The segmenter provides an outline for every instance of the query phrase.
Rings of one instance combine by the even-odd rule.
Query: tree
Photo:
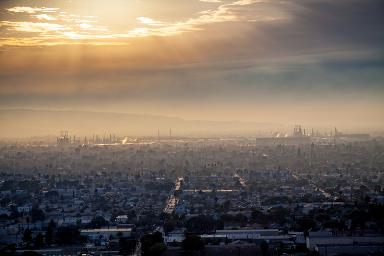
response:
[[[158,256],[163,255],[161,254],[167,250],[167,246],[163,243],[156,243],[150,247],[149,250],[149,255],[154,256]]]
[[[289,216],[289,210],[283,207],[275,207],[271,209],[270,209],[268,213],[268,217],[271,222],[275,222],[281,224],[282,224],[286,221],[286,217]]]
[[[264,240],[263,240],[260,245],[260,249],[263,256],[267,255],[269,248],[269,247],[268,243]]]
[[[60,227],[57,231],[56,238],[58,243],[61,244],[78,244],[80,241],[80,233],[77,227],[73,226],[68,226],[70,227]]]
[[[53,243],[53,239],[55,228],[56,230],[56,225],[54,221],[52,220],[51,220],[48,225],[46,233],[45,240],[48,245],[50,245]]]
[[[161,233],[160,232],[156,232],[152,234],[146,234],[140,239],[141,245],[142,255],[148,256],[148,255],[152,256],[157,254],[152,254],[151,253],[151,247],[158,243],[163,244],[164,242],[164,240]],[[152,252],[153,253],[153,250]]]
[[[194,235],[188,235],[182,242],[182,246],[183,250],[188,251],[199,251],[203,250],[205,246],[203,241],[200,236]]]
[[[0,248],[0,255],[5,256],[15,256],[16,254],[16,244],[7,244],[9,245],[5,245]]]
[[[43,247],[44,243],[44,236],[40,233],[38,233],[35,238],[34,243],[34,244],[36,248],[40,248]]]
[[[30,229],[26,229],[23,234],[23,241],[27,243],[28,245],[32,240],[32,233]]]
[[[117,231],[116,237],[119,238],[119,239],[123,237],[123,234],[120,230],[118,233]]]
[[[199,216],[193,217],[187,220],[185,224],[186,227],[188,232],[197,233],[208,233],[213,231],[214,230],[222,228],[223,224],[223,223],[219,221],[212,218],[212,216],[200,215]]]
[[[166,221],[164,224],[163,229],[164,227],[164,232],[167,233],[168,233],[174,230],[175,228],[175,223],[172,221]]]
[[[109,222],[108,221],[104,219],[105,218],[101,216],[97,216],[93,218],[89,224],[89,227],[94,228],[100,228],[109,224]]]
[[[311,229],[315,229],[316,227],[316,223],[313,219],[309,218],[301,218],[296,220],[297,229],[300,231],[305,231]]]
[[[120,237],[119,240],[119,253],[122,255],[132,255],[135,251],[137,244],[137,240],[128,239],[126,238]]]
[[[269,223],[268,222],[268,217],[262,212],[258,210],[254,210],[251,215],[252,220],[258,223],[265,224]]]
[[[225,201],[222,207],[224,212],[230,211],[229,210],[231,206],[231,204],[229,200]]]
[[[31,216],[32,222],[41,221],[45,220],[45,213],[40,209],[36,207],[33,207],[31,211]]]

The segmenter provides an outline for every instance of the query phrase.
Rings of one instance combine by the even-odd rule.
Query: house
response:
[[[130,228],[121,228],[113,227],[115,228],[110,228],[90,229],[84,229],[80,231],[81,235],[86,236],[89,240],[94,242],[98,241],[99,242],[103,241],[107,241],[112,237],[116,238],[117,237],[121,236],[122,237],[130,237],[132,233],[132,229]]]
[[[187,209],[185,205],[186,204],[180,203],[178,203],[175,208],[174,210],[175,214],[180,215],[186,214],[187,213]]]
[[[91,216],[81,216],[80,220],[81,222],[81,224],[88,224],[92,221],[93,217]]]
[[[119,224],[124,224],[128,222],[128,216],[126,215],[120,215],[116,217],[116,222]]]
[[[29,213],[32,209],[32,205],[30,204],[25,204],[27,205],[17,207],[17,211],[20,213]]]
[[[64,221],[63,219],[62,225],[66,226],[75,225],[78,223],[79,218],[75,217],[68,216],[64,217]]]
[[[164,236],[164,241],[167,243],[180,243],[185,239],[185,235],[184,234],[185,230],[181,229],[177,229],[167,234],[169,235]]]
[[[11,213],[8,209],[4,208],[0,208],[0,216],[3,215],[10,216],[11,214]]]

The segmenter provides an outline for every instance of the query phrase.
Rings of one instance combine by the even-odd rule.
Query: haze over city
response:
[[[384,250],[384,0],[48,0],[0,0],[0,256],[234,256],[383,256]]]

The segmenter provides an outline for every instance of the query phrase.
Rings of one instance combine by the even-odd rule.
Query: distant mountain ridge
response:
[[[217,121],[187,120],[176,117],[170,117],[158,115],[134,114],[125,113],[105,112],[54,110],[9,109],[2,109],[0,112],[0,137],[23,137],[36,136],[57,135],[60,131],[67,130],[72,134],[83,135],[111,133],[128,136],[156,136],[159,128],[161,136],[169,136],[169,129],[172,129],[172,133],[177,136],[233,135],[251,135],[257,132],[284,127],[279,124],[260,123],[229,121]]]

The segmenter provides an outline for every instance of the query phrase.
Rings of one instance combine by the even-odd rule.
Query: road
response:
[[[172,214],[179,200],[176,196],[175,198],[175,192],[181,189],[181,184],[183,180],[183,178],[182,177],[178,177],[175,182],[175,186],[173,190],[171,190],[170,194],[168,197],[165,208],[164,208],[163,212],[168,214]]]

